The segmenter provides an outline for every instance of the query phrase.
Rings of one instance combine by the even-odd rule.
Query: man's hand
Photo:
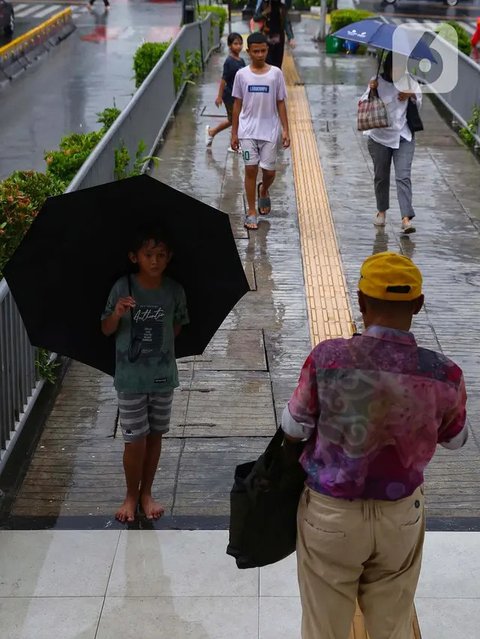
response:
[[[287,149],[290,145],[290,140],[288,131],[282,130],[282,142],[283,148]]]
[[[411,92],[399,92],[398,98],[400,101],[404,101],[407,100],[412,97],[415,97],[415,93]]]
[[[240,145],[238,135],[232,133],[231,138],[231,147],[236,151],[238,151]]]
[[[137,305],[133,297],[127,296],[129,297],[123,297],[119,298],[115,306],[114,312],[113,314],[116,318],[120,319],[128,312],[130,308],[133,308]]]
[[[292,39],[288,41],[288,44],[291,49],[294,49],[296,47],[296,43],[294,39],[292,37]]]
[[[221,96],[217,96],[217,98],[215,100],[215,104],[217,107],[218,108],[221,106],[223,101]]]
[[[369,88],[373,90],[379,89],[378,88],[378,81],[374,79],[369,82]]]

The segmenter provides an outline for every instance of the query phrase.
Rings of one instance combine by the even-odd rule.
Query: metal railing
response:
[[[37,349],[31,346],[27,334],[12,296],[5,280],[0,280],[0,473],[3,468],[14,443],[29,412],[44,383],[38,376],[35,364]]]
[[[433,64],[429,72],[422,73],[419,68],[416,72],[416,76],[422,81],[429,85],[431,91],[452,116],[454,123],[466,127],[473,114],[474,108],[480,106],[480,65],[460,51],[454,46],[445,40],[443,45],[447,47],[452,58],[458,60],[458,79],[455,86],[450,92],[441,92],[435,91],[433,81],[437,79],[438,71],[437,64]],[[474,136],[477,148],[480,148],[480,123]],[[443,65],[440,59],[438,64]]]
[[[186,52],[201,51],[202,65],[207,61],[212,52],[220,43],[220,35],[216,21],[210,13],[206,18],[198,22],[184,26],[157,64],[139,88],[127,106],[91,154],[67,189],[67,193],[114,180],[114,152],[124,145],[133,159],[139,143],[142,139],[150,155],[155,151],[169,121],[185,89],[186,81],[179,87],[175,87],[174,75],[175,59],[179,55],[184,61]],[[0,474],[33,406],[44,384],[37,374],[35,363],[38,349],[31,346],[22,321],[5,279],[0,281]]]

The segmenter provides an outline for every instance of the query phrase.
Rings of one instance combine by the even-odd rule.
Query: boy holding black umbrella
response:
[[[164,274],[172,255],[170,246],[161,230],[142,228],[134,238],[128,256],[132,264],[137,267],[137,273],[121,277],[112,288],[102,318],[102,331],[106,336],[115,335],[116,349],[115,387],[118,393],[120,423],[125,444],[123,460],[127,487],[126,497],[115,517],[123,523],[133,522],[139,504],[148,519],[158,519],[165,509],[153,499],[151,491],[161,452],[163,434],[168,433],[174,388],[178,386],[178,372],[175,358],[174,341],[183,326],[189,322],[185,294],[182,286]]]

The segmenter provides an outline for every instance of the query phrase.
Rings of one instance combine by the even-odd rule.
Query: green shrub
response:
[[[0,272],[22,239],[25,233],[37,215],[47,197],[61,194],[66,189],[66,184],[53,175],[30,171],[17,171],[0,183]]]
[[[462,52],[469,57],[470,55],[472,47],[469,34],[462,26],[455,21],[451,21],[443,22],[436,28],[436,32],[442,37],[456,46]],[[445,27],[447,25],[454,28],[457,34],[457,41],[450,39],[450,30]]]
[[[210,13],[214,14],[214,18],[213,23],[219,25],[219,33],[221,38],[223,36],[225,24],[228,17],[228,13],[223,7],[212,5],[198,5],[198,17],[203,18]]]
[[[170,41],[166,42],[145,42],[139,47],[137,49],[134,55],[133,66],[135,77],[135,86],[138,88],[142,83],[163,55],[170,45]]]
[[[331,34],[346,26],[355,22],[372,17],[374,14],[366,10],[340,9],[331,12],[330,16],[331,24]]]
[[[45,151],[45,160],[47,164],[47,174],[52,175],[68,185],[73,179],[89,155],[121,112],[116,107],[110,107],[97,114],[97,122],[104,124],[100,130],[87,133],[73,133],[62,138],[58,150]]]
[[[475,147],[476,140],[475,135],[477,134],[480,123],[480,106],[475,106],[472,111],[472,115],[471,119],[467,122],[467,126],[459,129],[459,134],[464,143],[471,148]]]

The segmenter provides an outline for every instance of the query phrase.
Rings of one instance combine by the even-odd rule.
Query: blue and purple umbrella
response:
[[[384,50],[390,51],[411,58],[418,60],[422,60],[426,59],[435,63],[437,62],[428,44],[414,30],[404,29],[377,19],[367,19],[353,23],[342,28],[332,34],[334,37],[367,45]]]

